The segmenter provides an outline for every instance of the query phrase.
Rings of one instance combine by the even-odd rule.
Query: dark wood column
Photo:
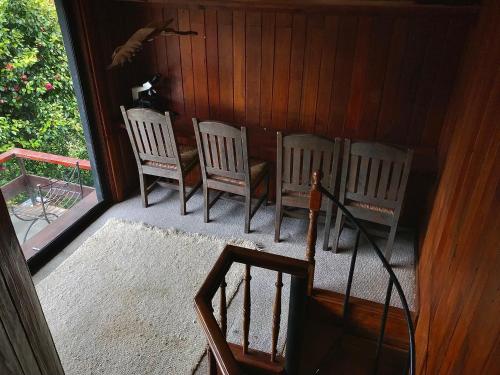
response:
[[[39,301],[25,260],[8,213],[4,198],[0,192],[0,373],[7,375],[63,375],[64,372],[57,353]]]

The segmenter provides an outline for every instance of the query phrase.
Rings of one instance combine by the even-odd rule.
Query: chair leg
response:
[[[182,176],[179,180],[179,189],[180,209],[180,214],[182,215],[186,215],[186,194],[184,182]]]
[[[390,258],[391,260],[392,253],[395,237],[397,230],[397,223],[392,225],[389,234],[384,253],[384,255],[388,263],[389,262],[390,264]]]
[[[282,206],[281,197],[277,197],[276,200],[275,222],[275,233],[274,242],[279,242],[280,240],[280,233],[282,221]]]
[[[39,219],[37,218],[32,221],[27,229],[23,238],[23,243],[25,243],[27,239],[28,235],[29,232],[34,225]],[[46,220],[50,225],[50,220],[49,222],[47,218]]]
[[[340,209],[338,209],[335,221],[335,224],[333,236],[332,251],[335,253],[339,252],[338,251],[338,244],[342,226],[342,217],[343,215]]]
[[[252,193],[248,192],[247,193],[245,196],[245,223],[244,232],[246,233],[250,233],[250,225],[251,205],[251,194]]]
[[[330,204],[327,209],[326,214],[324,229],[324,234],[323,249],[324,251],[328,251],[329,240],[331,225],[333,209],[333,206]]]
[[[266,198],[263,205],[268,206],[269,202],[270,183],[270,176],[268,173],[266,176],[266,192],[265,194]]]
[[[204,204],[204,222],[207,223],[209,222],[209,191],[208,187],[204,184],[203,185]]]
[[[146,182],[146,177],[144,174],[140,173],[139,176],[140,188],[141,192],[142,202],[143,207],[148,207],[147,189]]]

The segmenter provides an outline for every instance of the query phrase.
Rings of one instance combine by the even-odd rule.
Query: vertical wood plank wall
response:
[[[212,6],[205,2],[201,5],[179,6],[157,2],[115,1],[108,4],[108,15],[101,15],[103,32],[97,34],[92,48],[99,51],[100,66],[105,104],[108,111],[108,126],[120,126],[119,104],[130,105],[130,87],[143,81],[157,71],[165,77],[160,89],[170,108],[179,115],[174,126],[178,134],[193,143],[191,117],[209,118],[248,126],[252,155],[275,161],[276,131],[313,133],[332,138],[336,136],[393,143],[416,149],[406,214],[414,218],[420,213],[418,199],[423,200],[433,181],[436,162],[436,150],[449,97],[468,33],[475,20],[475,13],[466,7],[372,6],[334,6],[304,10],[277,9],[273,4],[260,8]],[[173,18],[172,27],[199,32],[197,37],[161,37],[146,46],[129,65],[108,72],[104,70],[114,48],[123,43],[136,30],[151,21]],[[121,137],[123,156],[129,151],[125,137]],[[129,174],[124,179],[136,178]]]
[[[498,274],[500,267],[500,126],[500,2],[493,0],[484,2],[477,31],[472,39],[459,80],[451,101],[446,120],[446,126],[450,131],[441,144],[442,154],[447,154],[421,253],[418,269],[420,312],[417,328],[417,353],[419,374],[498,374],[500,370],[500,321],[498,317],[500,302],[500,278]]]
[[[0,192],[0,348],[0,374],[5,375],[65,375],[46,321],[21,248],[16,236],[3,195]]]

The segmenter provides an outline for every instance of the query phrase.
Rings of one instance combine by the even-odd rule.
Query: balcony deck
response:
[[[20,175],[0,188],[5,200],[9,201],[24,194],[28,197],[26,201],[11,205],[11,220],[22,247],[26,259],[31,258],[39,249],[43,248],[98,202],[95,188],[74,183],[69,183],[65,186],[67,190],[81,193],[81,199],[75,204],[68,208],[64,207],[57,207],[57,219],[53,219],[49,225],[44,219],[23,220],[18,216],[14,215],[13,211],[18,211],[25,208],[29,210],[32,206],[33,194],[37,186],[45,186],[55,180],[48,177],[31,174],[27,172],[24,161],[29,160],[59,165],[70,168],[77,167],[81,170],[91,170],[90,161],[18,148],[14,148],[0,155],[0,166],[9,161],[15,159],[20,168]],[[25,234],[26,240],[23,244]]]

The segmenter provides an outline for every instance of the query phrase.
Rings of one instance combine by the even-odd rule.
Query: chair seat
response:
[[[394,211],[393,209],[379,206],[363,202],[359,202],[351,201],[347,203],[349,204],[347,205],[352,206],[382,213],[392,215],[394,215]]]
[[[198,157],[197,148],[192,146],[182,145],[179,148],[179,155],[182,166],[185,170],[192,166],[197,161]],[[171,170],[177,170],[177,164],[166,163],[154,161],[145,161],[143,165]]]
[[[283,205],[290,207],[295,207],[308,209],[309,205],[310,191],[306,192],[287,190],[283,190],[282,195]],[[323,211],[327,211],[328,205],[332,205],[328,199],[322,199],[320,210]]]
[[[286,190],[281,193],[285,196],[291,196],[296,197],[305,198],[309,199],[310,193],[309,191],[307,192],[294,191]]]
[[[250,169],[250,177],[252,186],[259,182],[264,176],[267,171],[268,162],[255,159],[250,159],[249,163]],[[224,176],[216,175],[210,175],[209,177],[210,179],[239,186],[245,186],[245,181]]]

